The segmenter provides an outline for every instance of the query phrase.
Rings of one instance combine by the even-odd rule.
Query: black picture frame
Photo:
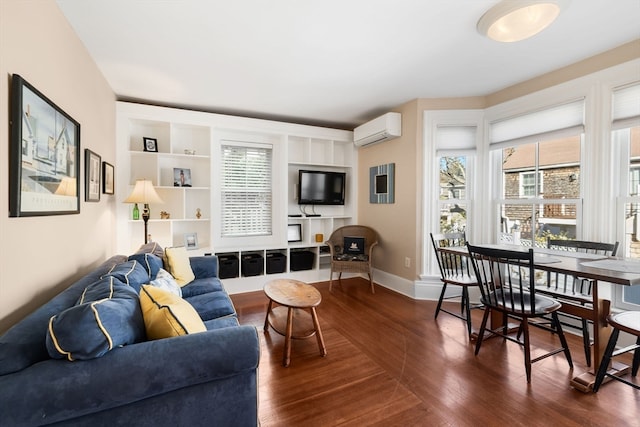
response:
[[[301,242],[302,240],[302,229],[301,224],[288,224],[287,234],[288,242]]]
[[[11,85],[9,160],[9,217],[19,217],[76,214],[80,213],[80,124],[18,74],[12,74]]]
[[[143,148],[145,152],[158,152],[158,148],[157,139],[155,138],[147,137],[143,137]]]
[[[100,202],[101,186],[101,156],[89,149],[85,149],[85,202]]]
[[[114,166],[107,162],[102,162],[102,190],[103,194],[113,195],[115,190],[115,173]]]

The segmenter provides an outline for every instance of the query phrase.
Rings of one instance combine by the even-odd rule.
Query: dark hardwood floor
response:
[[[585,394],[570,387],[569,381],[573,374],[587,370],[580,337],[568,333],[574,364],[573,373],[561,354],[533,364],[531,385],[527,385],[522,350],[516,344],[498,339],[486,340],[477,357],[466,333],[464,322],[445,313],[434,319],[435,302],[414,300],[378,286],[372,295],[366,280],[348,279],[328,291],[328,282],[314,284],[321,292],[323,300],[317,310],[328,354],[320,358],[315,338],[293,341],[291,363],[288,369],[282,366],[283,337],[270,329],[267,334],[262,331],[268,301],[262,292],[231,295],[241,323],[255,325],[261,337],[262,350],[259,372],[259,417],[262,426],[545,426],[640,426],[640,392],[618,382],[609,382],[596,394]],[[556,347],[557,337],[534,328],[532,332],[532,348]],[[474,326],[479,327],[482,311],[473,310]]]

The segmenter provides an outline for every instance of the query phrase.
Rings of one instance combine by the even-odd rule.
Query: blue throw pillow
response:
[[[114,266],[110,271],[101,277],[102,278],[112,276],[124,283],[134,288],[139,293],[142,284],[145,284],[149,282],[149,275],[146,269],[136,260],[131,260]]]
[[[163,268],[163,262],[161,258],[156,255],[149,253],[143,253],[139,254],[135,254],[128,257],[129,262],[133,260],[138,262],[147,272],[149,276],[149,280],[155,280],[160,269]]]
[[[145,340],[145,330],[137,292],[114,277],[107,277],[88,286],[76,305],[50,318],[46,338],[46,345],[49,356],[55,359],[87,360],[99,357],[116,347]]]

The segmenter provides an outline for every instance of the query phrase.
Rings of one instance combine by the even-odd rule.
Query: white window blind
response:
[[[518,145],[571,136],[584,132],[584,99],[559,105],[518,116],[490,123],[490,142],[493,150]]]
[[[640,126],[640,83],[636,83],[636,84],[615,90],[613,93],[613,98],[612,129],[615,130],[637,126]]]
[[[264,144],[240,143],[228,141],[223,141],[222,148],[221,207],[222,237],[256,236],[271,235],[272,231],[272,146]]]
[[[476,126],[438,126],[436,130],[436,152],[438,156],[455,153],[471,153],[475,151],[476,147]]]

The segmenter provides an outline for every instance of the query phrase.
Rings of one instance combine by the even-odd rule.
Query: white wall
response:
[[[114,197],[102,195],[100,203],[85,203],[82,198],[80,214],[42,217],[8,218],[8,163],[9,143],[8,139],[9,93],[11,74],[19,74],[81,124],[81,171],[80,178],[84,176],[84,149],[88,148],[102,156],[103,161],[115,164],[115,95],[53,0],[0,0],[0,75],[0,154],[0,183],[0,252],[0,333],[112,254],[114,246]],[[84,182],[80,193],[84,195]]]

